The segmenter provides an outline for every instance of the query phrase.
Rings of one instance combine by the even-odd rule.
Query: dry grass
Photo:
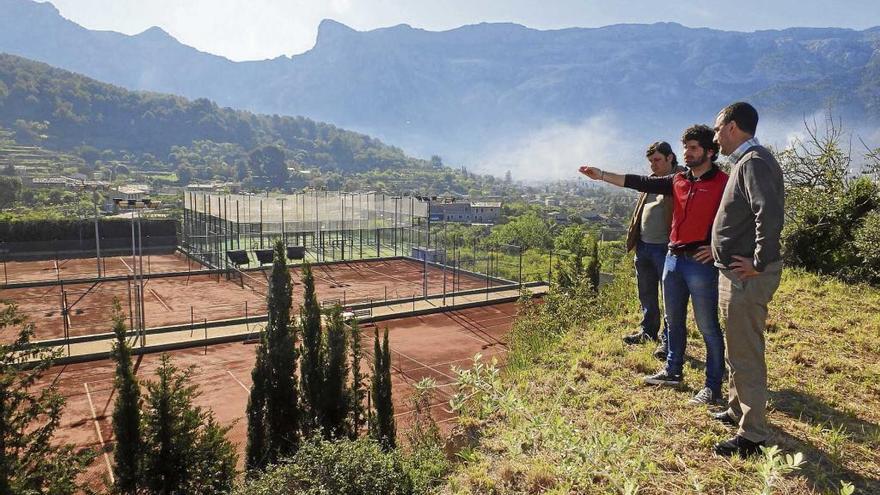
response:
[[[627,348],[619,338],[636,327],[638,319],[634,285],[628,262],[619,264],[617,279],[604,289],[598,301],[577,297],[555,302],[552,297],[539,307],[531,308],[514,329],[511,365],[500,381],[510,396],[497,406],[500,412],[487,420],[480,446],[462,459],[440,492],[445,493],[623,493],[656,494],[717,493],[762,493],[766,485],[758,472],[763,460],[722,459],[712,454],[712,444],[731,436],[728,428],[709,419],[706,408],[686,404],[703,382],[704,344],[691,320],[684,387],[679,391],[642,386],[640,377],[659,368],[650,346]],[[837,493],[842,480],[853,483],[857,493],[880,494],[880,290],[845,284],[796,271],[786,271],[780,288],[771,304],[767,340],[770,394],[769,417],[773,430],[771,441],[787,453],[803,452],[806,462],[800,469],[777,480],[771,493],[800,494]],[[528,355],[539,350],[537,359]]]

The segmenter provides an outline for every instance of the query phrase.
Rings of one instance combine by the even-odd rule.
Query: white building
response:
[[[498,222],[500,218],[502,203],[499,201],[473,201],[457,200],[454,198],[432,198],[429,204],[429,216],[432,221],[441,221],[461,223],[478,223],[493,224]]]
[[[149,186],[142,184],[133,184],[129,185],[124,185],[111,189],[111,192],[115,198],[119,198],[129,200],[139,200],[149,196],[150,192]]]

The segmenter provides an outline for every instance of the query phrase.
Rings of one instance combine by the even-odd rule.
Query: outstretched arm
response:
[[[604,171],[598,168],[585,165],[579,168],[579,172],[594,180],[601,180],[619,187],[623,187],[624,185],[625,176],[620,174]]]
[[[579,172],[595,180],[601,180],[619,187],[624,187],[642,192],[657,194],[673,194],[673,175],[660,177],[635,175],[629,174],[624,175],[608,172],[598,168],[585,165],[579,168]]]

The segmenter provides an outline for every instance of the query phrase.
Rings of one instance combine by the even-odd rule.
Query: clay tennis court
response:
[[[225,274],[190,274],[147,278],[144,282],[144,314],[147,328],[181,325],[197,326],[202,323],[265,314],[269,267],[264,270],[234,274],[229,280]],[[13,301],[35,326],[35,340],[63,339],[65,326],[62,308],[67,307],[67,329],[71,337],[112,331],[112,306],[114,297],[118,299],[125,313],[130,314],[135,295],[134,283],[129,280],[105,281],[0,289],[0,300]],[[389,260],[355,261],[313,266],[317,293],[321,301],[345,305],[363,302],[422,297],[425,264],[413,260],[399,258]],[[487,287],[487,278],[444,269],[428,264],[427,269],[427,290],[429,295]],[[291,267],[294,304],[300,304],[303,296],[299,267]],[[489,278],[488,285],[498,285]],[[1,341],[12,337],[0,336]]]
[[[3,261],[2,266],[3,271],[1,280],[4,284],[98,278],[99,259],[93,257],[31,261]],[[172,273],[202,270],[203,266],[179,252],[164,254],[144,254],[143,261],[143,274]],[[101,277],[127,276],[133,273],[133,258],[129,256],[105,256],[100,259]]]
[[[401,318],[380,322],[380,328],[388,327],[392,361],[393,398],[399,434],[404,431],[411,417],[410,399],[414,390],[413,385],[423,378],[430,377],[436,381],[431,409],[432,416],[447,430],[451,425],[452,413],[448,411],[448,402],[454,391],[454,366],[470,368],[474,354],[481,353],[486,361],[496,358],[503,363],[506,352],[505,336],[511,327],[517,309],[513,302],[421,316]],[[54,367],[43,378],[44,383],[54,382],[67,400],[61,425],[55,440],[92,448],[101,453],[85,475],[92,485],[98,488],[112,465],[112,425],[114,365],[109,359],[79,364]],[[198,384],[201,392],[196,404],[211,409],[222,424],[233,425],[228,438],[238,446],[240,469],[243,465],[247,426],[245,416],[256,346],[239,343],[231,343],[169,352],[177,367],[197,366],[191,382]],[[136,359],[139,380],[152,380],[159,361],[159,354],[148,354]],[[363,325],[363,348],[366,354],[361,366],[369,377],[372,359],[374,325]]]

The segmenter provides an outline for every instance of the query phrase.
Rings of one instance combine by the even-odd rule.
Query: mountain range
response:
[[[112,32],[88,30],[62,17],[54,5],[23,0],[0,0],[0,51],[40,61],[130,89],[155,91],[214,100],[220,105],[269,114],[299,115],[373,135],[418,155],[440,154],[446,161],[479,166],[481,161],[498,168],[532,152],[539,161],[544,148],[572,147],[577,152],[599,148],[614,157],[613,139],[638,144],[654,136],[675,140],[683,127],[694,122],[710,123],[718,109],[731,101],[745,99],[757,105],[764,119],[797,121],[826,108],[850,121],[875,127],[880,121],[880,27],[860,31],[834,28],[799,28],[752,32],[731,32],[666,23],[539,31],[515,24],[477,24],[437,33],[401,25],[361,33],[330,19],[321,22],[315,47],[303,54],[260,61],[236,62],[183,45],[157,26],[133,36]]]

